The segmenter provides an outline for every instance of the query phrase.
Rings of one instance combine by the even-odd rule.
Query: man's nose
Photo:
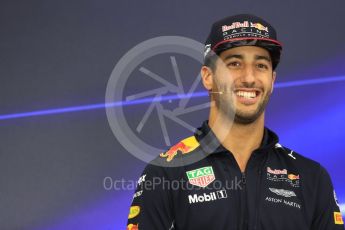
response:
[[[254,83],[255,83],[255,70],[251,65],[250,67],[249,65],[245,67],[243,72],[242,75],[241,81],[244,83],[246,83],[250,85]]]

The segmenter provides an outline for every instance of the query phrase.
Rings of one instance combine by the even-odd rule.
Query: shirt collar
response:
[[[201,127],[197,128],[194,134],[194,135],[200,144],[201,148],[207,153],[210,154],[222,152],[227,152],[228,150],[223,146],[221,144],[208,124],[208,120],[206,120],[202,123]],[[266,150],[274,147],[276,143],[278,143],[279,139],[277,135],[266,127],[264,129],[264,135],[262,140],[261,145],[256,151],[258,152],[262,152]]]

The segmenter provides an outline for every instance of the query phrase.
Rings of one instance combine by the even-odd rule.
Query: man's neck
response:
[[[234,156],[242,172],[244,172],[248,161],[251,155],[254,150],[260,147],[263,138],[264,132],[264,112],[257,120],[250,124],[240,124],[223,117],[221,115],[216,117],[210,114],[209,121],[209,125],[212,130],[222,145],[231,152]]]

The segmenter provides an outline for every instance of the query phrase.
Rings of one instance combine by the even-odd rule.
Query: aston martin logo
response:
[[[270,191],[280,196],[287,197],[292,197],[296,196],[295,192],[293,191],[281,189],[273,188],[269,188]]]

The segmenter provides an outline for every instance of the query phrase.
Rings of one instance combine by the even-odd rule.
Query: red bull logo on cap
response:
[[[234,22],[230,25],[223,25],[222,28],[222,32],[224,32],[230,30],[241,28],[248,28],[249,26],[249,22],[247,21],[243,21],[245,22],[240,23],[242,22]]]
[[[259,29],[257,30],[262,30],[268,32],[268,27],[263,26],[261,23],[252,23],[251,21],[251,27],[254,28]]]
[[[186,138],[180,142],[171,147],[169,150],[164,153],[162,153],[161,152],[160,157],[166,158],[167,162],[170,162],[179,152],[182,154],[186,154],[192,151],[198,147],[199,145],[199,143],[194,136],[193,136]]]
[[[255,28],[259,30],[268,32],[268,27],[266,27],[262,24],[260,23],[256,23],[245,21],[243,22],[234,22],[230,25],[223,25],[222,28],[222,32],[225,32],[231,30],[242,28]]]
[[[300,179],[299,175],[289,174],[288,173],[288,178],[291,180],[296,180]]]

